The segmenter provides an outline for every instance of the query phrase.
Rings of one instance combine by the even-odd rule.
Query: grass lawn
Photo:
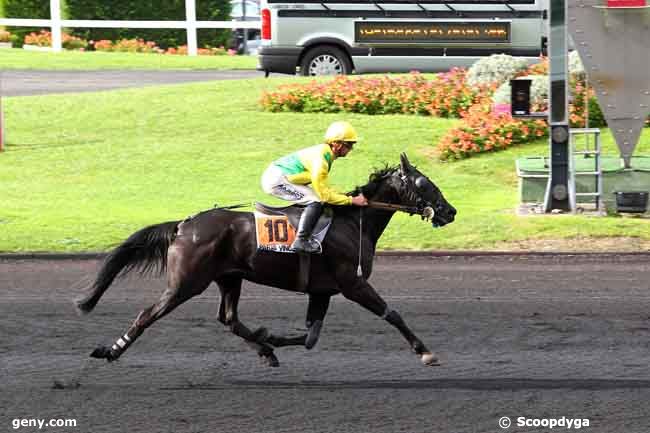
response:
[[[456,223],[438,230],[414,217],[398,214],[380,242],[381,249],[492,249],[531,239],[623,236],[650,239],[650,221],[615,217],[547,216],[517,217],[514,213],[518,199],[514,160],[520,156],[548,154],[545,140],[527,146],[452,163],[442,163],[431,157],[434,142],[458,121],[415,116],[377,116],[322,114],[264,113],[257,107],[261,91],[295,79],[266,80],[262,79],[154,87],[86,94],[4,98],[8,150],[0,155],[0,251],[104,251],[145,225],[182,218],[217,204],[225,205],[258,200],[280,203],[264,195],[259,186],[260,175],[270,161],[293,150],[319,142],[329,122],[345,117],[357,127],[362,139],[348,158],[336,161],[332,174],[333,184],[345,191],[365,182],[372,169],[387,164],[397,164],[400,152],[407,151],[412,162],[430,176],[459,211]],[[646,130],[638,153],[649,153],[650,130]],[[605,148],[614,153],[611,135],[605,134]]]
[[[128,53],[90,52],[66,51],[60,53],[40,52],[27,51],[22,49],[0,49],[0,68],[5,69],[73,70],[123,69],[135,70],[181,69],[186,70],[213,69],[217,70],[236,69],[255,69],[257,64],[257,58],[253,56],[188,56]]]

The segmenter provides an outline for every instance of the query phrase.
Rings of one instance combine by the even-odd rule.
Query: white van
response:
[[[376,1],[322,0],[262,0],[262,45],[259,51],[258,69],[267,72],[309,75],[324,75],[383,72],[408,72],[414,70],[425,72],[440,72],[455,67],[468,67],[482,57],[502,53],[529,58],[531,62],[537,61],[544,48],[546,39],[548,0],[382,0]]]

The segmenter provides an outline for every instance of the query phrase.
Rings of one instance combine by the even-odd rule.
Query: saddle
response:
[[[255,202],[255,219],[258,251],[269,251],[295,254],[290,247],[295,239],[300,217],[306,206],[294,205],[283,207],[275,207]],[[325,205],[312,233],[313,237],[322,243],[329,228],[333,217],[333,211],[331,207]],[[299,272],[297,276],[297,290],[304,291],[308,288],[311,259],[311,254],[299,254]]]
[[[305,208],[303,205],[293,205],[282,207],[269,206],[259,202],[255,202],[255,209],[258,213],[270,216],[285,216],[293,229],[296,230],[298,226],[301,215]],[[332,221],[333,213],[332,208],[326,205],[323,210],[313,230],[313,236],[318,239],[320,234],[323,232],[323,237]],[[318,240],[322,242],[322,238]]]

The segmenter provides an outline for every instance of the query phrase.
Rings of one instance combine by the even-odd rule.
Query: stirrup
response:
[[[306,239],[296,238],[290,247],[291,251],[298,253],[304,253],[311,254],[318,253],[318,254],[322,253],[322,245],[314,238],[311,237]]]

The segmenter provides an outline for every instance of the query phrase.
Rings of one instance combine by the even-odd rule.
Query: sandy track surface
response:
[[[498,418],[512,417],[511,432],[546,432],[550,429],[516,426],[517,418],[589,418],[590,426],[582,431],[640,433],[650,432],[650,263],[646,257],[614,256],[586,257],[378,258],[371,282],[429,347],[439,353],[443,365],[432,368],[422,366],[396,331],[385,322],[339,296],[333,301],[319,344],[312,352],[299,348],[276,349],[281,365],[275,370],[262,365],[254,352],[215,320],[219,299],[214,286],[150,328],[117,363],[108,363],[87,357],[97,344],[112,344],[125,330],[141,309],[156,301],[164,286],[164,279],[123,279],[108,291],[92,315],[78,317],[70,301],[96,270],[97,261],[0,261],[0,431],[87,432],[340,432],[499,432]],[[302,331],[307,297],[247,283],[240,304],[241,319],[251,327],[266,326],[276,333],[296,334]],[[75,428],[12,429],[13,418],[73,418],[78,422]]]

